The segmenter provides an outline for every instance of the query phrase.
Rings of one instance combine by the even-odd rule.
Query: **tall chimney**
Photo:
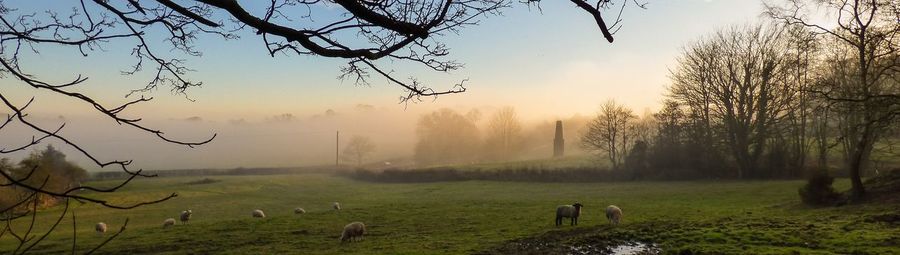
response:
[[[564,148],[565,144],[563,136],[562,121],[557,121],[556,123],[556,127],[554,141],[554,149],[553,156],[556,157],[562,157],[564,154]]]

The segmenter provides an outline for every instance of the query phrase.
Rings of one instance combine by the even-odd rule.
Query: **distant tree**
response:
[[[656,120],[656,134],[653,145],[650,152],[651,156],[651,166],[656,169],[663,170],[668,170],[681,169],[685,167],[682,157],[684,154],[685,125],[686,119],[686,115],[677,102],[673,100],[666,100],[661,110],[653,115]]]
[[[29,178],[23,182],[33,187],[38,187],[42,186],[47,190],[56,193],[62,193],[67,190],[80,187],[82,181],[88,177],[87,171],[73,163],[66,160],[66,155],[56,149],[52,145],[48,145],[43,151],[34,151],[27,157],[20,162],[18,167],[13,172],[12,176],[16,178],[23,178],[30,174],[32,178]],[[37,194],[38,204],[45,206],[53,205],[58,202],[58,197],[48,194]]]
[[[370,138],[364,136],[360,136],[356,135],[358,136],[353,136],[345,147],[343,151],[342,156],[345,160],[350,160],[354,161],[357,166],[361,166],[365,159],[375,152],[376,148],[375,144],[371,140]]]
[[[649,144],[653,142],[653,137],[655,137],[657,132],[656,125],[657,121],[652,112],[645,111],[643,115],[633,121],[631,127],[633,139],[635,141],[643,141],[649,145]]]
[[[875,144],[881,138],[881,133],[900,117],[900,53],[900,5],[895,0],[819,1],[797,0],[788,0],[782,5],[766,2],[766,12],[771,18],[785,23],[807,27],[832,39],[831,45],[845,49],[825,64],[832,66],[830,76],[832,80],[825,89],[817,92],[827,100],[838,104],[838,112],[842,121],[841,136],[844,144],[845,160],[851,180],[851,200],[862,199],[867,194],[860,175],[869,162]],[[818,24],[809,15],[824,10],[833,22],[829,24]],[[809,6],[817,7],[810,10]]]
[[[10,183],[8,179],[4,177],[0,177],[0,217],[7,218],[13,215],[14,211],[17,214],[21,206],[17,206],[17,203],[22,200],[21,195],[26,194]],[[0,170],[6,175],[12,175],[15,170],[15,166],[13,166],[8,158],[2,158],[0,161]]]
[[[503,107],[495,112],[488,121],[486,136],[485,140],[487,152],[485,154],[492,159],[507,160],[513,155],[521,150],[522,142],[521,131],[522,133],[522,125],[514,108],[512,107]]]
[[[632,175],[634,179],[642,179],[648,177],[650,168],[649,165],[649,144],[642,140],[636,140],[631,148],[630,152],[625,159],[625,168],[631,171]]]
[[[722,126],[719,132],[738,166],[737,177],[742,178],[755,178],[764,177],[758,171],[760,158],[767,149],[767,143],[775,129],[775,123],[781,119],[792,100],[793,92],[785,80],[788,70],[784,49],[786,41],[783,35],[783,28],[776,26],[755,25],[744,27],[734,27],[718,31],[712,36],[701,39],[686,50],[672,76],[673,84],[669,91],[672,97],[690,107],[696,107],[691,111],[707,115],[702,117]],[[715,132],[711,124],[707,132]]]
[[[475,149],[480,144],[479,131],[475,123],[475,111],[471,111],[467,114],[463,115],[451,109],[445,108],[420,116],[416,129],[417,139],[414,151],[414,158],[418,164],[441,164],[465,162],[471,161],[478,157],[479,150]]]
[[[624,106],[618,104],[613,100],[609,100],[601,106],[597,115],[588,125],[586,132],[582,134],[581,143],[582,147],[588,150],[606,156],[613,169],[618,169],[630,149],[631,142],[631,128],[632,122],[636,117],[631,110]]]

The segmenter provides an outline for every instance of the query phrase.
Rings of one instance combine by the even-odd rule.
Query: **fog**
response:
[[[134,159],[133,167],[148,169],[174,169],[311,166],[335,164],[335,136],[340,132],[340,149],[354,136],[369,137],[376,147],[375,152],[366,157],[365,163],[375,165],[391,162],[393,166],[405,167],[414,165],[413,150],[417,140],[416,123],[423,114],[446,108],[462,113],[477,112],[481,117],[475,121],[479,133],[484,134],[489,116],[500,107],[447,107],[440,104],[421,103],[407,106],[400,105],[378,106],[366,104],[353,104],[325,109],[317,112],[282,112],[269,115],[231,118],[223,117],[213,118],[195,115],[190,116],[148,117],[141,121],[145,126],[161,130],[169,137],[185,141],[201,141],[215,135],[213,142],[192,148],[164,142],[154,136],[124,125],[118,125],[102,116],[33,114],[27,117],[47,129],[66,124],[60,133],[66,135],[101,161]],[[507,160],[549,158],[552,154],[552,143],[555,120],[563,120],[568,155],[582,153],[577,145],[579,130],[589,118],[585,114],[571,113],[559,117],[533,116],[517,109],[522,128],[520,136],[522,148]],[[90,159],[58,140],[46,138],[37,149],[51,143],[64,152],[72,160],[90,171],[101,171]],[[40,137],[39,134],[28,132],[22,126],[10,126],[2,142],[11,146],[29,142],[32,136]],[[25,156],[29,150],[7,155],[15,160]],[[479,144],[471,149],[481,149]],[[481,162],[490,160],[478,158]]]

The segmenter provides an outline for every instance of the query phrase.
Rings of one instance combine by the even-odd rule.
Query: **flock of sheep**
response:
[[[556,208],[556,217],[555,222],[556,226],[560,226],[565,218],[571,219],[571,225],[577,225],[579,216],[581,215],[582,204],[576,202],[571,205],[561,205]],[[361,241],[366,232],[365,225],[361,222],[353,222],[346,225],[343,230],[340,239],[341,242],[350,241]],[[606,208],[605,214],[608,220],[611,224],[618,225],[620,222],[623,214],[621,209],[615,205],[611,205]],[[187,224],[190,220],[193,214],[192,210],[181,211],[180,220],[182,224]],[[95,229],[98,233],[105,233],[108,228],[107,224],[100,222],[96,224]],[[266,216],[262,210],[258,209],[252,211],[251,216],[255,218],[265,218]],[[176,224],[175,218],[168,218],[163,221],[163,228],[167,228]],[[331,207],[336,211],[340,211],[341,207],[340,203],[334,202]],[[294,209],[294,214],[303,214],[307,211],[299,207]]]
[[[561,205],[557,207],[556,214],[555,222],[556,226],[562,225],[563,219],[566,218],[572,219],[570,224],[574,226],[578,224],[578,219],[581,214],[581,209],[583,205],[577,202],[571,205]],[[609,205],[606,209],[605,213],[608,220],[611,224],[618,225],[621,220],[623,215],[622,210],[618,207],[614,205]]]
[[[360,241],[363,239],[363,235],[366,233],[365,226],[362,222],[353,222],[346,225],[343,230],[340,239],[341,242],[348,241]],[[181,211],[180,220],[182,224],[187,224],[190,220],[193,214],[192,210]],[[100,222],[95,225],[95,231],[102,234],[107,232],[108,228],[107,224],[103,222]],[[265,218],[266,216],[262,210],[258,209],[252,211],[251,216],[255,218]],[[163,228],[167,228],[176,224],[176,220],[173,218],[168,218],[163,221]],[[307,212],[302,208],[299,207],[294,209],[294,214],[303,214]],[[334,202],[331,207],[336,211],[340,211],[341,207],[340,203]]]

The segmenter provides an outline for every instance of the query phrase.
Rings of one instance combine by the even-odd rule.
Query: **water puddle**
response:
[[[569,246],[569,254],[577,254],[582,255],[592,254],[615,255],[651,255],[660,254],[661,250],[653,244],[647,243],[634,242],[632,243],[628,243],[612,246],[599,246],[591,245]]]

